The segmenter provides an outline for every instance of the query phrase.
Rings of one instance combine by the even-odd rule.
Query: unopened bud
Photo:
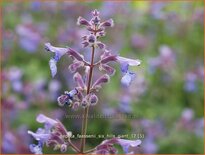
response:
[[[91,106],[92,104],[92,106],[97,104],[98,100],[98,98],[95,94],[91,94],[89,97],[89,102]]]
[[[62,144],[60,147],[60,151],[63,153],[67,151],[67,145],[66,144]]]

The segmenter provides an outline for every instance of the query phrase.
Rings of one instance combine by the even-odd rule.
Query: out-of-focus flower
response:
[[[131,104],[131,100],[130,96],[126,95],[122,96],[122,98],[120,100],[119,110],[122,112],[127,113],[131,113],[132,111]]]
[[[166,16],[164,15],[166,15],[164,11],[163,13],[163,9],[166,5],[166,3],[162,2],[152,2],[150,6],[150,13],[154,18],[159,19],[165,19]]]
[[[39,30],[36,28],[37,27],[31,24],[21,24],[23,25],[18,25],[16,29],[16,31],[20,38],[19,42],[22,48],[29,52],[35,52],[37,49],[39,45],[41,40],[41,36]]]
[[[49,86],[49,94],[51,99],[54,100],[56,99],[59,91],[61,87],[61,85],[59,81],[57,80],[52,80],[49,84],[48,88]]]
[[[148,41],[147,38],[146,38],[143,36],[139,34],[134,34],[132,37],[131,42],[133,47],[139,49],[137,48],[143,49],[147,46],[148,42],[147,44]]]
[[[195,92],[197,88],[196,83],[197,78],[196,74],[195,74],[191,72],[190,72],[186,74],[185,80],[185,84],[184,89],[188,92]]]
[[[158,147],[153,138],[152,137],[148,137],[144,139],[143,142],[142,149],[143,147],[143,153],[149,154],[153,154],[157,152],[158,148]]]
[[[149,63],[150,71],[151,73],[155,72],[156,69],[159,68],[165,72],[170,72],[170,70],[174,67],[175,61],[176,57],[175,59],[175,55],[174,53],[171,49],[171,48],[166,45],[161,45],[159,49],[160,53],[158,56],[153,58],[149,59]]]
[[[11,67],[8,73],[8,79],[10,80],[11,84],[12,87],[14,91],[20,92],[23,88],[23,85],[21,80],[23,73],[23,71],[19,68],[15,67]]]
[[[188,121],[188,122],[192,120],[194,116],[194,113],[192,109],[187,108],[183,110],[181,118],[186,121]]]

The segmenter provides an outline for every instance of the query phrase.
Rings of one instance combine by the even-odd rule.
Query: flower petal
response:
[[[40,145],[30,144],[29,147],[30,151],[35,154],[43,154],[42,151],[42,146]]]
[[[54,77],[56,75],[57,71],[57,66],[56,65],[57,61],[55,59],[51,58],[49,62],[50,69],[52,77]]]
[[[44,142],[48,139],[50,135],[46,133],[35,133],[29,130],[28,133],[29,134],[33,136],[37,141],[41,141]]]
[[[53,46],[49,43],[45,43],[45,48],[47,51],[54,52],[55,53],[55,57],[54,57],[57,62],[68,50],[68,48],[64,48],[56,47]]]
[[[46,116],[42,114],[39,114],[36,119],[37,122],[42,123],[51,124],[49,125],[54,126],[57,122],[57,121]]]
[[[130,85],[133,80],[135,76],[135,73],[128,72],[122,77],[121,81],[122,85],[123,85],[127,87]]]
[[[117,60],[121,63],[126,63],[131,66],[137,66],[141,64],[141,61],[137,59],[131,59],[119,56],[117,56]]]

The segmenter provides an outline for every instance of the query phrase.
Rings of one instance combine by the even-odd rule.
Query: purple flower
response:
[[[37,133],[31,132],[33,131],[28,131],[28,134],[32,135],[33,137],[34,138],[38,141],[44,142],[43,143],[47,141],[50,135],[48,130],[47,132],[45,129],[40,128],[35,132]]]
[[[44,123],[44,125],[45,129],[39,128],[36,133],[32,132],[33,131],[28,131],[28,134],[32,135],[36,140],[41,142],[43,143],[48,140],[48,139],[50,135],[50,131],[53,126],[57,123],[57,121],[50,118],[42,114],[39,114],[36,119],[36,121],[40,123]]]
[[[134,74],[136,73],[131,72],[127,70],[127,71],[123,76],[121,80],[121,83],[122,85],[127,87],[130,86],[131,83],[134,79],[136,75]]]
[[[196,83],[197,77],[195,73],[190,72],[188,73],[187,74],[185,78],[187,78],[185,80],[185,84],[184,89],[188,92],[195,92],[197,88]]]
[[[29,147],[31,152],[35,154],[43,154],[42,151],[42,146],[43,146],[41,142],[39,142],[38,145],[34,144],[30,144]]]
[[[36,51],[39,45],[41,38],[40,34],[34,25],[30,24],[23,24],[18,26],[17,25],[16,31],[19,36],[20,36],[19,41],[20,46],[27,51],[32,53]]]
[[[129,140],[117,138],[111,138],[113,139],[105,140],[101,143],[101,144],[96,147],[96,152],[99,153],[104,153],[105,151],[106,155],[108,153],[109,155],[109,153],[113,154],[114,152],[114,155],[117,151],[113,146],[114,144],[118,144],[122,147],[125,154],[129,154],[133,152],[129,152],[129,149],[132,148],[139,146],[141,144],[141,140]]]
[[[141,140],[129,140],[123,139],[119,139],[118,138],[117,143],[120,144],[123,149],[123,150],[126,154],[130,152],[129,151],[130,148],[139,146],[141,144]]]
[[[46,116],[42,114],[39,114],[36,119],[36,121],[40,123],[44,123],[45,127],[48,129],[52,128],[57,122],[57,121]]]
[[[117,56],[117,59],[120,64],[128,64],[130,66],[139,66],[141,63],[141,61],[137,59],[131,59],[119,56]]]
[[[136,59],[137,60],[125,58],[123,57],[117,56],[117,60],[121,65],[121,70],[123,74],[123,76],[121,80],[122,85],[127,86],[125,87],[129,86],[135,77],[135,73],[129,71],[129,66],[139,66],[141,64],[140,60]]]
[[[53,77],[56,75],[57,71],[57,67],[56,65],[57,63],[63,55],[67,52],[68,52],[68,48],[64,48],[56,47],[52,46],[50,43],[46,43],[45,46],[46,51],[49,51],[55,53],[55,56],[54,57],[50,59],[49,64],[52,76]]]
[[[59,96],[57,100],[59,105],[62,106],[64,106],[66,103],[66,105],[70,105],[73,101],[74,96],[78,94],[78,90],[76,89],[71,90],[70,92],[66,91],[65,92],[63,95]]]

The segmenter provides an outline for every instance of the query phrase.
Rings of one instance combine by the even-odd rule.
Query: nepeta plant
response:
[[[109,65],[112,62],[116,62],[120,64],[123,77],[122,75],[121,83],[125,86],[129,86],[136,74],[129,70],[129,66],[136,66],[140,65],[140,61],[126,58],[118,55],[113,55],[110,51],[106,49],[106,45],[98,40],[105,35],[105,28],[114,26],[113,20],[111,19],[101,22],[98,11],[94,10],[92,13],[92,17],[90,21],[87,20],[82,17],[78,18],[77,24],[85,26],[88,32],[88,35],[82,36],[83,42],[83,48],[91,48],[91,58],[90,62],[86,61],[83,55],[82,55],[73,49],[69,47],[65,48],[53,47],[50,43],[46,43],[45,46],[46,51],[54,53],[54,57],[51,58],[49,62],[52,77],[56,76],[57,70],[57,63],[62,56],[66,55],[70,57],[74,62],[69,66],[69,70],[74,73],[73,78],[76,84],[75,88],[69,91],[65,91],[62,95],[58,97],[57,101],[60,106],[69,105],[72,109],[76,110],[81,107],[84,109],[82,124],[82,136],[80,149],[72,143],[72,131],[67,131],[63,124],[60,121],[52,119],[42,114],[39,114],[36,119],[38,123],[44,123],[44,128],[39,128],[36,132],[28,131],[38,142],[38,144],[31,144],[30,147],[31,152],[38,154],[42,154],[42,146],[46,144],[46,146],[51,147],[55,150],[60,149],[61,152],[66,152],[68,148],[72,149],[77,153],[110,154],[114,154],[118,151],[114,148],[114,144],[120,145],[125,153],[132,153],[128,151],[131,147],[135,147],[141,144],[141,140],[127,140],[118,138],[114,138],[105,140],[100,144],[93,149],[85,151],[85,144],[86,140],[84,135],[86,135],[87,126],[87,122],[89,107],[96,105],[98,101],[98,97],[96,94],[102,87],[102,85],[109,82],[111,76],[115,74],[115,69]],[[95,67],[99,69],[103,74],[95,81],[93,81],[93,71]],[[95,52],[99,52],[101,54],[98,61],[94,62]],[[80,74],[78,71],[79,67],[84,69],[84,75]]]

